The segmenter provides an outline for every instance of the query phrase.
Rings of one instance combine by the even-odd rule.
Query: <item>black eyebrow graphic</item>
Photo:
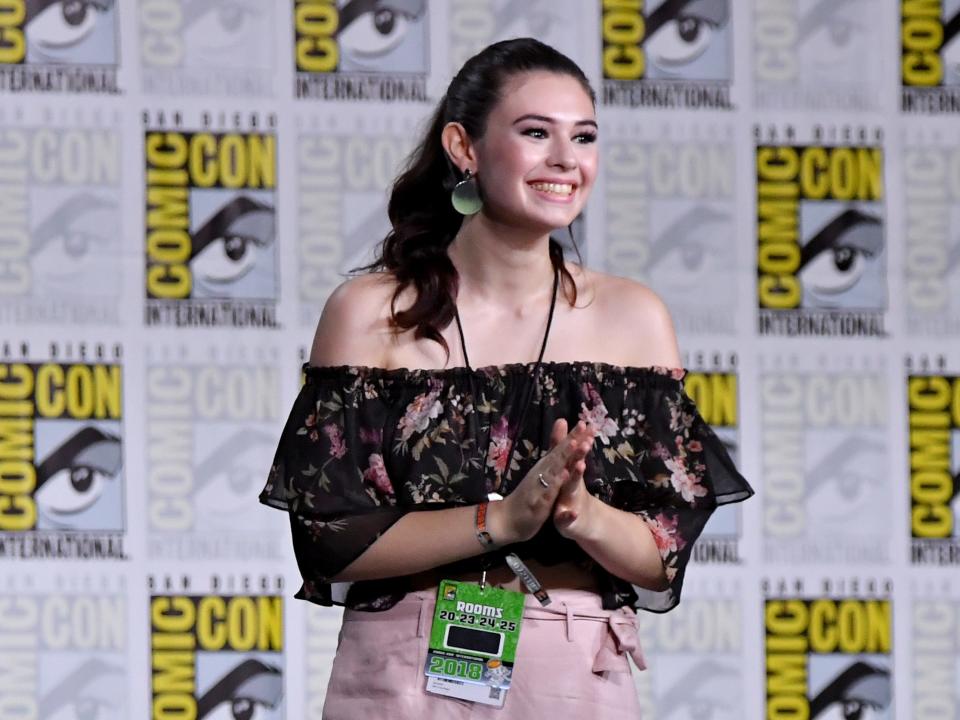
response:
[[[255,700],[271,708],[275,707],[282,694],[282,674],[279,668],[266,664],[259,660],[248,658],[228,672],[197,700],[197,718],[204,718],[223,702],[235,699],[237,690],[243,685],[247,684],[242,697]]]
[[[67,438],[63,443],[52,450],[36,468],[37,481],[36,485],[38,489],[58,472],[75,464],[85,450],[93,449],[82,461],[98,470],[112,475],[116,473],[120,465],[120,438],[104,432],[93,426],[86,426]]]
[[[848,700],[859,700],[877,707],[888,707],[890,702],[890,675],[888,670],[858,660],[841,673],[812,699],[810,705],[810,718],[815,718],[833,703]],[[856,694],[846,694],[853,688]]]
[[[117,208],[117,203],[104,200],[91,193],[81,192],[72,196],[63,202],[31,232],[31,244],[29,252],[32,256],[37,253],[61,232],[67,220],[73,216],[79,216],[104,208]]]
[[[223,236],[224,232],[237,220],[245,215],[256,212],[264,212],[273,213],[275,208],[242,195],[234,198],[224,205],[199,228],[192,235],[192,246],[190,256],[191,260],[203,251],[211,242]]]
[[[941,48],[950,43],[960,32],[960,11],[958,11],[943,25],[943,39],[941,44]]]
[[[62,707],[78,699],[79,690],[89,685],[104,675],[115,675],[123,677],[123,667],[109,664],[98,658],[94,657],[83,662],[42,696],[38,705],[39,717],[49,717]]]
[[[389,10],[406,16],[410,18],[419,18],[425,11],[425,0],[348,0],[339,10],[339,25],[334,35],[339,35],[352,23],[360,17],[369,12],[376,10]]]
[[[227,438],[216,447],[195,469],[195,483],[194,492],[210,483],[217,470],[223,469],[231,458],[235,457],[242,451],[256,444],[271,445],[273,440],[272,435],[249,428],[243,428]]]
[[[242,5],[242,10],[257,9],[257,2],[249,0],[214,0],[211,2],[195,2],[182,4],[183,22],[183,26],[187,27],[193,24],[200,18],[211,11],[223,6],[229,6]]]
[[[859,225],[882,226],[880,218],[862,212],[856,209],[848,209],[838,215],[825,226],[801,248],[801,258],[798,270],[801,270],[824,250],[831,249],[841,244],[842,237],[850,230]],[[878,248],[859,248],[870,253],[875,252]]]
[[[26,0],[26,8],[24,26],[28,24],[50,6],[63,2],[63,0]],[[87,4],[101,11],[105,11],[111,9],[114,4],[115,0],[86,0]]]
[[[688,235],[698,226],[715,221],[729,218],[729,215],[704,205],[698,205],[681,215],[662,231],[658,235],[651,247],[650,259],[648,265],[652,266],[656,264],[678,245],[676,238]]]
[[[710,3],[703,0],[666,0],[651,13],[646,19],[646,31],[642,43],[654,35],[667,23],[684,14],[683,11],[688,4],[699,4],[708,6],[701,9],[702,15],[699,19],[717,25],[725,24],[728,20],[727,5],[726,0],[720,0],[720,2]],[[720,8],[720,12],[709,12],[715,8]]]

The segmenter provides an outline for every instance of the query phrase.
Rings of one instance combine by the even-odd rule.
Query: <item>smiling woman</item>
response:
[[[570,226],[586,205],[599,168],[594,93],[580,68],[563,54],[531,38],[495,43],[467,61],[453,80],[392,192],[388,212],[392,226],[373,265],[335,290],[321,315],[303,387],[286,426],[261,501],[290,513],[294,547],[305,583],[297,598],[347,607],[324,709],[324,718],[638,717],[638,706],[627,655],[642,669],[634,608],[663,612],[676,605],[693,545],[716,505],[743,500],[753,493],[684,390],[673,328],[663,303],[646,287],[569,262],[550,232]]]

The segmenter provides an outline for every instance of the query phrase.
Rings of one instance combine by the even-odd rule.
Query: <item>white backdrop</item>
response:
[[[588,265],[648,282],[670,305],[680,336],[691,392],[759,493],[751,502],[719,511],[700,542],[679,609],[641,623],[649,670],[635,676],[647,718],[842,717],[862,705],[865,717],[956,718],[960,701],[960,584],[957,580],[960,429],[960,0],[661,0],[378,0],[345,25],[336,1],[133,0],[81,3],[5,0],[0,12],[0,718],[319,718],[340,612],[291,601],[299,582],[284,517],[256,504],[322,303],[347,269],[362,263],[386,232],[385,191],[456,67],[493,40],[532,34],[571,55],[588,73],[600,97],[601,176],[576,234]]]

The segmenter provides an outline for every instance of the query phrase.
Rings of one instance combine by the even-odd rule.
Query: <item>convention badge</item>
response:
[[[508,690],[490,686],[473,684],[447,678],[433,677],[427,677],[426,688],[427,692],[498,707],[503,707]]]
[[[425,668],[428,679],[427,690],[460,697],[467,692],[466,686],[472,685],[504,691],[510,688],[523,611],[525,597],[523,593],[469,582],[442,580],[439,585]],[[502,701],[500,695],[478,692],[477,696],[488,697],[484,702]],[[431,677],[445,682],[430,682]],[[444,691],[453,688],[460,694]]]

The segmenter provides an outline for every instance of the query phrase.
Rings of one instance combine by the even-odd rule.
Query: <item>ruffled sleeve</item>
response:
[[[679,602],[685,570],[694,544],[717,505],[746,500],[754,491],[736,468],[723,443],[704,420],[683,387],[684,370],[655,369],[642,377],[629,378],[607,385],[601,393],[585,386],[583,410],[600,428],[599,441],[603,467],[594,490],[614,506],[641,516],[651,530],[664,564],[669,587],[660,592],[634,587],[635,606],[656,612],[666,612]]]
[[[290,513],[294,552],[305,584],[296,597],[323,604],[343,603],[350,584],[329,582],[361,554],[405,513],[397,506],[395,490],[385,462],[383,429],[389,427],[390,408],[381,385],[347,370],[310,368],[283,430],[267,482],[259,498],[262,503]]]

